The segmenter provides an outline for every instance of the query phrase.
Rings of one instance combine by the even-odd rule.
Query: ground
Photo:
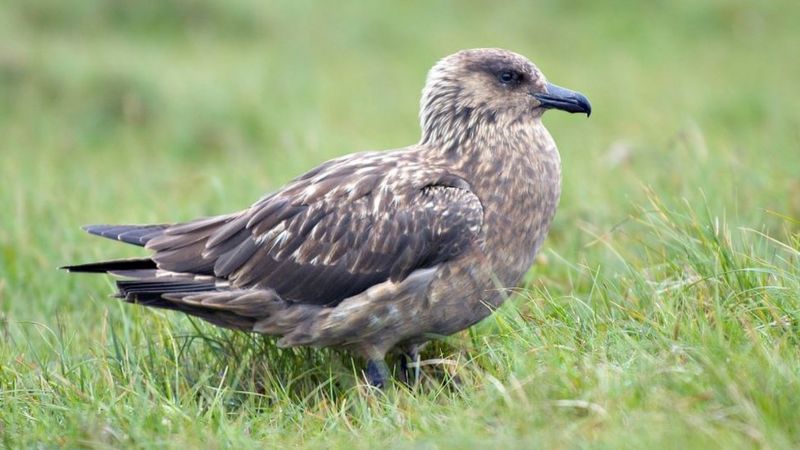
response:
[[[0,433],[5,447],[172,448],[342,447],[347,448],[797,448],[800,444],[800,205],[800,59],[796,58],[800,12],[795,2],[710,1],[640,2],[404,2],[392,9],[376,2],[294,2],[269,6],[253,0],[172,2],[19,0],[0,5]],[[427,68],[441,57],[461,48],[503,46],[531,57],[554,83],[584,92],[594,103],[591,119],[552,112],[545,119],[562,152],[565,191],[551,234],[525,284],[497,314],[470,330],[426,348],[420,385],[374,392],[360,382],[359,362],[329,351],[278,350],[271,340],[218,329],[176,314],[127,306],[110,299],[111,282],[103,277],[69,275],[55,269],[61,264],[141,254],[140,250],[84,235],[78,227],[84,223],[173,221],[236,210],[319,162],[351,151],[399,147],[418,140],[417,102]]]

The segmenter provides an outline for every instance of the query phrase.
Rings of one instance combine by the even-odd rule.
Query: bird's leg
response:
[[[401,353],[400,370],[399,376],[402,382],[408,386],[412,386],[418,382],[420,377],[420,350],[426,345],[424,344],[412,344],[405,348]],[[412,372],[414,375],[412,384],[411,377]]]
[[[384,359],[369,359],[367,363],[366,376],[368,383],[373,386],[381,389],[385,387],[390,377],[389,369]]]

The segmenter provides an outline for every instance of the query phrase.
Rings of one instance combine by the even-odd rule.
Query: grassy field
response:
[[[800,444],[800,63],[800,9],[794,1],[548,2],[405,2],[390,9],[377,2],[284,2],[181,0],[175,2],[20,0],[0,3],[0,441],[6,447],[275,448],[799,448]],[[460,48],[502,46],[530,56],[553,82],[585,92],[595,107],[590,119],[551,112],[545,120],[560,147],[564,164],[564,193],[552,232],[525,286],[498,313],[477,326],[426,349],[421,384],[414,389],[392,388],[379,395],[364,387],[350,357],[328,351],[278,350],[269,339],[221,330],[176,314],[122,305],[108,298],[113,284],[103,277],[71,276],[55,269],[65,263],[138,255],[140,251],[84,235],[78,227],[84,223],[174,221],[237,210],[319,162],[348,152],[404,146],[418,140],[417,101],[427,69],[439,58]]]

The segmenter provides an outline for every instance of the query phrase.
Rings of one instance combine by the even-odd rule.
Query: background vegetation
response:
[[[0,3],[0,437],[6,447],[173,448],[263,447],[424,448],[798,448],[800,433],[800,81],[800,9],[794,1],[533,2],[415,1],[388,6],[377,2],[286,2],[179,0],[170,2],[23,0]],[[111,282],[101,277],[70,276],[55,269],[64,263],[141,254],[135,249],[88,237],[77,228],[83,223],[176,221],[240,209],[295,175],[331,157],[358,150],[405,146],[418,139],[417,101],[427,68],[458,48],[502,46],[530,56],[554,82],[585,92],[595,105],[592,119],[553,113],[545,119],[562,150],[565,192],[551,235],[526,285],[502,311],[473,329],[428,348],[420,385],[413,389],[394,388],[381,395],[365,389],[350,358],[327,351],[278,351],[269,340],[216,329],[174,314],[126,306],[110,300]]]

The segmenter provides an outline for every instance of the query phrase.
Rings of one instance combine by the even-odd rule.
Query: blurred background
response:
[[[27,0],[3,2],[0,8],[0,287],[3,312],[19,319],[40,319],[56,312],[86,314],[86,293],[105,290],[106,281],[82,279],[70,295],[63,290],[77,285],[54,267],[69,262],[138,254],[137,250],[89,238],[77,228],[84,223],[176,221],[240,209],[296,175],[329,158],[354,151],[400,147],[418,140],[418,98],[427,70],[439,58],[463,48],[498,46],[530,56],[553,82],[584,92],[595,106],[591,119],[552,112],[545,120],[561,149],[564,166],[564,195],[548,247],[571,262],[587,258],[587,243],[625,221],[651,190],[662,198],[705,208],[739,226],[763,229],[787,227],[783,216],[800,217],[800,60],[797,56],[799,9],[794,2],[707,1],[632,2],[559,2],[417,1],[388,6],[374,2],[288,2],[181,0],[167,2]]]

